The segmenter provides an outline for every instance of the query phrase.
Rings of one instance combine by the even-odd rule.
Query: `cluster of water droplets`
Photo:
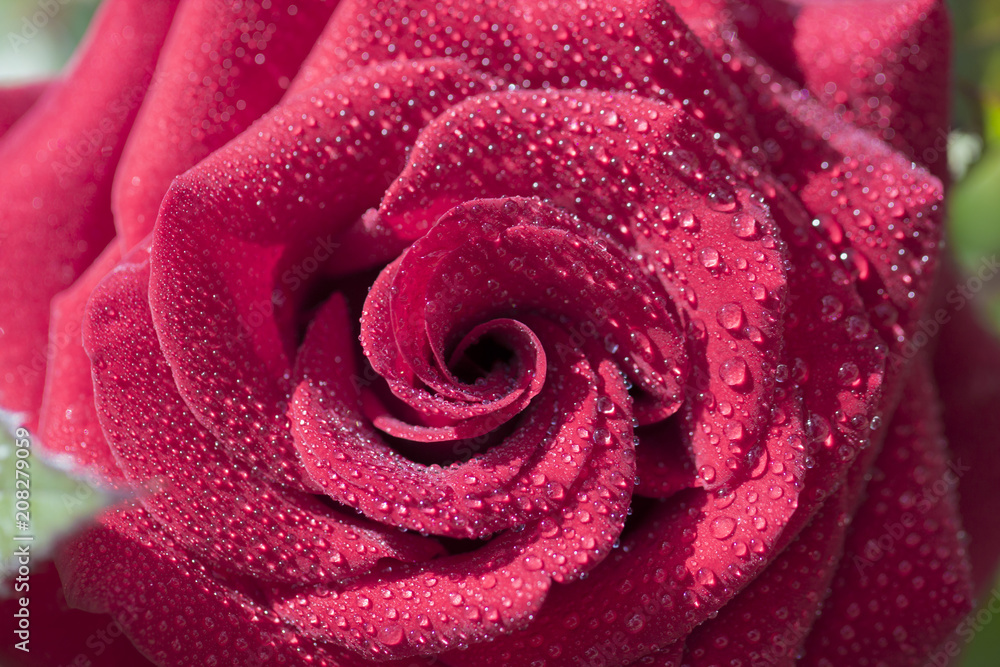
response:
[[[391,658],[469,647],[515,633],[494,660],[514,660],[511,647],[544,651],[554,662],[624,627],[637,644],[616,650],[636,658],[707,619],[763,569],[787,527],[818,506],[882,427],[877,415],[890,340],[897,350],[913,330],[909,315],[925,290],[937,241],[924,227],[935,206],[935,188],[897,163],[860,154],[850,142],[828,149],[811,116],[795,116],[779,93],[761,104],[796,121],[809,169],[775,136],[756,137],[725,77],[668,7],[640,2],[634,10],[559,5],[548,18],[492,0],[419,9],[409,3],[348,4],[338,47],[310,61],[298,86],[317,68],[357,71],[290,100],[169,193],[155,251],[150,337],[165,349],[112,368],[95,355],[97,373],[177,381],[174,394],[104,396],[120,415],[155,408],[194,433],[185,462],[222,471],[205,481],[171,474],[173,462],[140,453],[143,431],[114,418],[128,475],[170,490],[147,504],[154,516],[186,533],[180,543],[210,563],[258,579],[275,613],[306,636],[340,644],[366,657]],[[307,291],[274,280],[289,274],[308,286],[390,262],[363,305],[361,363],[348,313],[332,298],[303,316]],[[329,230],[360,242],[319,261],[310,253]],[[142,318],[121,315],[120,303],[104,309],[105,329],[117,336]],[[483,340],[509,353],[468,376]],[[453,453],[444,463],[419,464],[404,454],[414,446]],[[635,493],[654,499],[622,538]],[[215,320],[228,307],[239,314],[231,331]],[[591,608],[579,611],[561,590],[574,590]],[[267,306],[255,326],[247,303]],[[191,340],[191,330],[217,332],[208,340]],[[364,515],[348,519],[333,502]],[[371,65],[404,54],[408,62]]]

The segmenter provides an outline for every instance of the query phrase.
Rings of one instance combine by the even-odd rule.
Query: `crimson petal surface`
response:
[[[160,204],[173,178],[242,132],[280,99],[336,5],[336,0],[325,0],[295,3],[284,0],[187,0],[180,5],[158,62],[155,77],[137,118],[115,176],[113,205],[119,241],[126,251],[151,233]],[[196,78],[200,85],[190,85]]]
[[[234,457],[195,421],[178,394],[169,369],[158,346],[147,303],[149,264],[145,249],[135,249],[93,292],[84,326],[84,344],[93,365],[98,415],[120,467],[150,514],[165,524],[174,540],[222,570],[253,576],[260,581],[317,582],[364,572],[381,559],[421,560],[439,553],[439,545],[416,536],[380,530],[378,526],[325,506],[316,498],[260,480],[246,462]],[[211,477],[199,473],[204,470],[212,471]]]
[[[0,401],[7,410],[23,413],[29,426],[35,429],[48,360],[45,353],[51,299],[74,282],[107,245],[114,235],[110,204],[110,189],[116,165],[141,100],[146,89],[176,5],[176,0],[153,0],[139,4],[126,0],[109,0],[98,13],[69,75],[53,83],[40,102],[20,121],[18,130],[0,141],[0,309]]]

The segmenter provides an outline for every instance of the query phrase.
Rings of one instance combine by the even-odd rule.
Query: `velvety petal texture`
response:
[[[284,0],[215,2],[210,0],[185,0],[180,6],[158,60],[155,78],[137,119],[115,177],[113,204],[119,242],[128,250],[152,231],[161,200],[173,179],[240,133],[278,101],[336,5],[336,0],[318,0],[298,4]]]
[[[49,86],[49,82],[38,82],[40,83],[27,84],[0,89],[0,137],[7,133],[11,128],[39,99]]]
[[[119,157],[154,70],[156,61],[177,4],[176,0],[153,0],[144,4],[125,0],[110,0],[99,10],[68,75],[50,85],[45,95],[18,124],[18,130],[0,139],[0,294],[0,400],[5,409],[25,414],[28,425],[36,426],[49,356],[46,347],[51,299],[74,282],[115,236],[110,206],[110,189]]]
[[[1000,535],[977,503],[997,477],[992,459],[995,350],[983,334],[956,320],[943,336],[933,375],[925,333],[928,313],[940,298],[944,184],[935,138],[946,125],[947,23],[942,2],[558,0],[244,0],[135,3],[109,0],[74,68],[58,81],[0,97],[0,156],[3,248],[38,260],[0,267],[0,401],[30,425],[47,457],[127,497],[63,543],[56,557],[68,604],[112,619],[145,658],[156,665],[481,666],[919,665],[954,632],[996,562]],[[45,171],[56,150],[74,150],[121,91],[132,91],[99,143],[62,172]]]
[[[77,474],[87,478],[92,484],[117,486],[126,480],[102,431],[95,402],[93,378],[89,359],[83,345],[82,331],[87,304],[94,289],[121,261],[120,245],[113,241],[76,282],[53,299],[49,335],[51,353],[40,415],[39,433],[46,455],[63,463]]]
[[[29,592],[30,631],[29,652],[15,648],[15,642],[6,642],[0,649],[0,659],[6,665],[21,667],[48,667],[79,664],[87,660],[92,667],[153,667],[155,663],[149,662],[129,640],[120,624],[108,614],[85,611],[71,606],[55,565],[50,559],[31,564],[29,591],[14,591],[19,593]],[[9,637],[20,638],[15,633],[20,622],[16,615],[21,606],[17,596],[3,599],[0,605],[5,621],[4,630]]]

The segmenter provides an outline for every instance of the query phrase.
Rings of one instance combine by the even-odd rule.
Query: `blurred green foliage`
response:
[[[83,35],[100,0],[57,0],[43,3],[39,0],[0,0],[0,81],[17,81],[38,79],[58,71],[69,58]]]
[[[1000,253],[1000,0],[950,0],[954,26],[953,96],[954,100],[952,146],[957,144],[976,145],[979,155],[952,188],[949,201],[950,237],[952,248],[961,265],[968,269],[974,267],[985,257]],[[995,620],[983,626],[966,649],[960,667],[995,667],[1000,664],[1000,621]],[[984,305],[1000,331],[1000,285],[988,285],[983,292]],[[984,612],[983,618],[994,616]]]
[[[108,497],[81,481],[71,478],[63,472],[43,463],[35,454],[32,439],[17,434],[22,446],[17,448],[13,435],[5,424],[0,423],[0,507],[5,508],[0,523],[0,577],[17,568],[12,554],[19,543],[14,540],[15,535],[30,535],[34,538],[31,545],[35,562],[40,562],[60,536],[72,529],[108,503]],[[28,501],[28,528],[19,529],[12,513],[17,499]],[[18,449],[26,449],[28,453],[19,474],[15,464]],[[30,444],[23,447],[25,439]]]
[[[980,157],[971,164],[966,174],[954,184],[949,203],[952,246],[961,263],[967,267],[975,266],[981,258],[1000,251],[1000,132],[1000,0],[951,0],[955,39],[953,67],[954,100],[952,146],[956,145],[956,139],[976,142],[980,148]],[[993,286],[992,301],[998,296],[997,286]]]

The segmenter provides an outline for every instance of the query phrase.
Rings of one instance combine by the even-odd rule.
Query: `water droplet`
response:
[[[732,191],[724,189],[718,189],[708,194],[708,206],[714,210],[722,212],[730,212],[736,209],[738,205],[735,197]]]
[[[719,375],[723,382],[731,387],[737,387],[743,385],[747,380],[749,376],[749,369],[745,360],[741,357],[733,357],[724,362],[719,369]]]
[[[751,238],[756,234],[757,226],[754,216],[748,213],[743,212],[736,215],[732,221],[732,228],[735,235],[740,238],[745,239]]]
[[[858,366],[852,362],[846,362],[838,369],[838,378],[842,385],[850,387],[858,385],[859,375],[860,375]]]
[[[728,303],[720,307],[717,316],[717,322],[724,328],[729,331],[734,331],[739,329],[743,324],[743,318],[744,312],[741,306],[736,303]]]
[[[718,517],[711,522],[710,530],[713,536],[717,539],[725,539],[732,535],[735,531],[737,524],[735,520],[729,517]]]
[[[720,257],[719,253],[715,248],[708,247],[701,250],[699,254],[699,258],[702,264],[706,268],[713,269],[718,267],[720,263]]]
[[[389,625],[381,628],[378,633],[379,641],[388,646],[394,646],[400,644],[403,640],[404,636],[404,632],[402,627],[398,625]]]
[[[614,402],[607,396],[599,396],[596,402],[596,406],[598,411],[603,414],[613,414],[615,410]]]
[[[699,226],[695,215],[689,210],[685,210],[678,212],[677,217],[680,227],[688,231],[697,231]]]
[[[844,308],[843,303],[836,297],[832,295],[827,295],[821,298],[821,316],[824,321],[830,323],[837,321],[842,316]]]

